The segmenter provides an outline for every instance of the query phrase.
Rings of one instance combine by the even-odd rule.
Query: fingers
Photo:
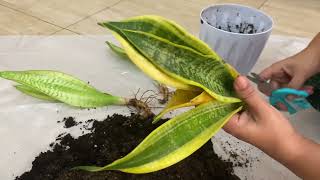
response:
[[[295,74],[289,83],[288,86],[290,88],[296,89],[300,89],[303,85],[305,81],[305,77],[302,75],[297,74],[296,76]]]
[[[288,110],[287,106],[281,103],[277,103],[275,107],[279,110],[284,111],[288,111]]]
[[[268,103],[263,100],[260,96],[258,92],[249,82],[247,78],[243,76],[239,76],[234,83],[234,87],[239,97],[247,104],[246,110],[241,113],[235,114],[226,124],[223,128],[227,132],[236,137],[247,142],[255,144],[256,135],[261,132],[261,128],[258,127],[263,125],[267,123],[263,121],[269,120],[268,117],[273,110]]]
[[[259,75],[260,78],[264,80],[268,80],[271,79],[272,76],[274,71],[273,70],[272,66],[271,66],[267,68],[262,71]]]
[[[286,87],[296,89],[301,89],[303,86],[305,82],[307,77],[305,76],[303,72],[295,72],[293,68],[289,68],[288,64],[285,63],[288,61],[281,61],[279,62],[274,64],[262,71],[259,75],[261,79],[266,80],[270,80],[271,85],[273,90],[283,87]],[[309,87],[306,92],[312,91]],[[259,89],[263,91],[263,89],[259,87]],[[267,92],[264,92],[266,95],[270,95],[265,93]]]
[[[280,83],[278,81],[272,80],[270,82],[272,90],[279,89],[280,87]]]
[[[253,113],[263,114],[263,111],[264,113],[266,107],[268,107],[268,104],[261,98],[259,94],[249,82],[247,78],[243,76],[239,76],[235,81],[234,86],[235,89],[240,98],[245,102],[246,102],[250,109],[250,111],[253,111]]]
[[[281,61],[276,63],[275,63],[270,66],[262,71],[259,75],[259,77],[263,79],[263,80],[267,80],[271,79],[275,77],[279,77],[282,78],[285,74],[286,73],[282,71],[283,62]]]
[[[240,118],[240,114],[235,114],[223,127],[224,130],[230,134],[234,136],[238,137],[240,133],[239,134],[240,128],[239,123],[241,119]],[[245,118],[244,120],[246,120]]]
[[[244,111],[244,112],[236,114],[224,125],[223,129],[228,133],[240,139],[250,143],[251,138],[252,136],[253,138],[257,131],[257,124],[253,121],[252,121],[250,116],[247,111]]]
[[[281,67],[282,67],[281,62],[280,63],[276,63],[267,68],[260,73],[259,76],[261,79],[266,81],[270,80],[270,85],[271,83],[272,90],[278,89],[281,85],[281,84],[288,83],[290,80],[290,78],[287,73],[283,71]],[[268,89],[264,89],[266,88],[262,85],[258,85],[259,90],[268,96],[272,95],[271,94],[271,91]]]

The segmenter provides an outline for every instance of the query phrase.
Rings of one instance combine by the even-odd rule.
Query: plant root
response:
[[[130,106],[133,107],[136,112],[140,115],[145,118],[153,117],[154,115],[154,114],[151,110],[151,109],[146,102],[140,100],[133,98],[135,99],[130,99],[128,103],[129,108]]]
[[[151,101],[156,98],[156,95],[154,91],[152,90],[148,90],[142,93],[143,94],[139,97],[137,97],[140,90],[139,88],[133,99],[129,99],[127,102],[127,104],[130,110],[140,115],[144,118],[149,118],[154,116],[154,114],[151,110],[150,106],[147,104],[150,104]],[[154,93],[146,97],[144,97],[147,93],[151,93],[150,92]]]
[[[159,83],[156,82],[155,85],[157,86],[159,93],[162,97],[161,99],[158,99],[158,102],[161,104],[166,104],[171,96],[172,94],[172,92],[170,92],[168,87],[166,85]]]

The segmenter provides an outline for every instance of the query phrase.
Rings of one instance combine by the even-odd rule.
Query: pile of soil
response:
[[[180,162],[166,169],[152,173],[144,174],[129,174],[116,171],[105,171],[93,173],[82,171],[74,171],[69,168],[81,165],[93,165],[104,166],[126,155],[135,147],[154,129],[164,122],[163,120],[155,125],[151,124],[152,119],[144,119],[137,115],[132,114],[128,117],[116,114],[101,121],[91,120],[86,122],[81,126],[88,127],[86,123],[92,123],[91,132],[83,135],[76,139],[69,134],[58,137],[56,141],[52,145],[52,150],[42,153],[33,161],[31,170],[16,178],[18,180],[102,180],[111,180],[115,179],[119,180],[136,179],[143,180],[150,179],[154,180],[175,179],[197,179],[240,180],[233,172],[233,163],[221,160],[213,151],[211,142],[206,143],[203,147],[187,158]],[[64,122],[70,125],[69,123],[74,119],[66,118]],[[71,123],[75,125],[78,123]]]

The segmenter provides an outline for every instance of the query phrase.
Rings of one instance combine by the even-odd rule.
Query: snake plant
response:
[[[98,24],[109,29],[120,43],[122,47],[118,47],[111,43],[107,43],[112,50],[121,56],[129,58],[138,68],[151,78],[160,83],[177,89],[173,96],[161,113],[154,120],[155,124],[163,114],[174,109],[190,106],[196,107],[167,121],[151,133],[129,154],[103,167],[89,166],[81,166],[73,168],[90,171],[115,170],[131,173],[147,173],[160,170],[178,162],[190,155],[207,142],[233,115],[241,110],[243,106],[242,101],[237,97],[233,87],[234,80],[239,73],[224,61],[204,43],[173,22],[158,16],[140,16],[117,22],[104,22]],[[13,72],[0,72],[0,77],[16,81],[21,84],[17,89],[32,96],[44,99],[60,101],[71,105],[85,107],[110,105],[117,104],[122,105],[128,103],[128,99],[103,93],[83,82],[71,76],[62,73],[50,71],[33,71]]]
[[[165,113],[173,109],[189,106],[195,106],[197,107],[179,115],[166,122],[149,135],[130,153],[126,156],[110,164],[103,167],[89,166],[82,166],[74,168],[95,172],[105,170],[118,170],[130,173],[147,173],[159,170],[167,167],[183,159],[191,154],[199,148],[205,143],[236,113],[242,109],[242,104],[241,100],[237,98],[233,88],[233,81],[238,74],[231,66],[226,63],[213,51],[204,43],[185,31],[183,28],[171,21],[157,16],[140,16],[117,22],[108,22],[98,23],[102,26],[110,29],[121,45],[128,58],[146,74],[155,80],[163,84],[177,88],[177,90],[165,109],[155,118],[154,123]]]

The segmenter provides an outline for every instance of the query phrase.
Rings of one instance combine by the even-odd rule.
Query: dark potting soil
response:
[[[64,127],[67,128],[73,127],[73,126],[77,125],[77,123],[74,119],[74,117],[68,117],[64,118],[63,122],[65,123]]]
[[[226,27],[218,26],[215,28],[229,32],[231,32],[243,34],[252,34],[257,33],[257,30],[252,23],[248,23],[244,22],[245,23],[241,23],[238,25],[239,24],[235,25],[232,25],[228,23]]]
[[[211,23],[208,19],[207,17],[206,20],[206,21],[209,25],[214,26],[214,27],[224,31],[236,33],[245,34],[253,34],[258,32],[258,29],[253,25],[255,24],[244,22],[239,23],[241,24],[232,24],[228,22],[226,25],[221,25],[215,24],[215,25]],[[204,23],[202,19],[200,19],[200,23],[202,24]],[[262,32],[266,29],[263,28],[262,30],[261,28],[261,32]]]
[[[76,139],[69,134],[63,134],[51,145],[53,149],[42,153],[33,161],[31,171],[27,172],[16,178],[18,180],[93,180],[118,180],[137,179],[148,180],[187,179],[234,180],[240,179],[233,174],[233,163],[221,160],[213,151],[211,142],[206,143],[203,147],[187,158],[180,162],[168,168],[152,173],[136,175],[124,173],[117,171],[105,171],[93,173],[82,171],[74,171],[69,168],[81,165],[94,165],[103,166],[112,162],[117,159],[126,155],[135,147],[154,129],[161,124],[161,122],[156,125],[151,125],[151,119],[143,119],[139,116],[133,114],[128,117],[116,114],[101,121],[89,121],[84,123],[93,123],[90,129],[92,132],[83,135]]]

